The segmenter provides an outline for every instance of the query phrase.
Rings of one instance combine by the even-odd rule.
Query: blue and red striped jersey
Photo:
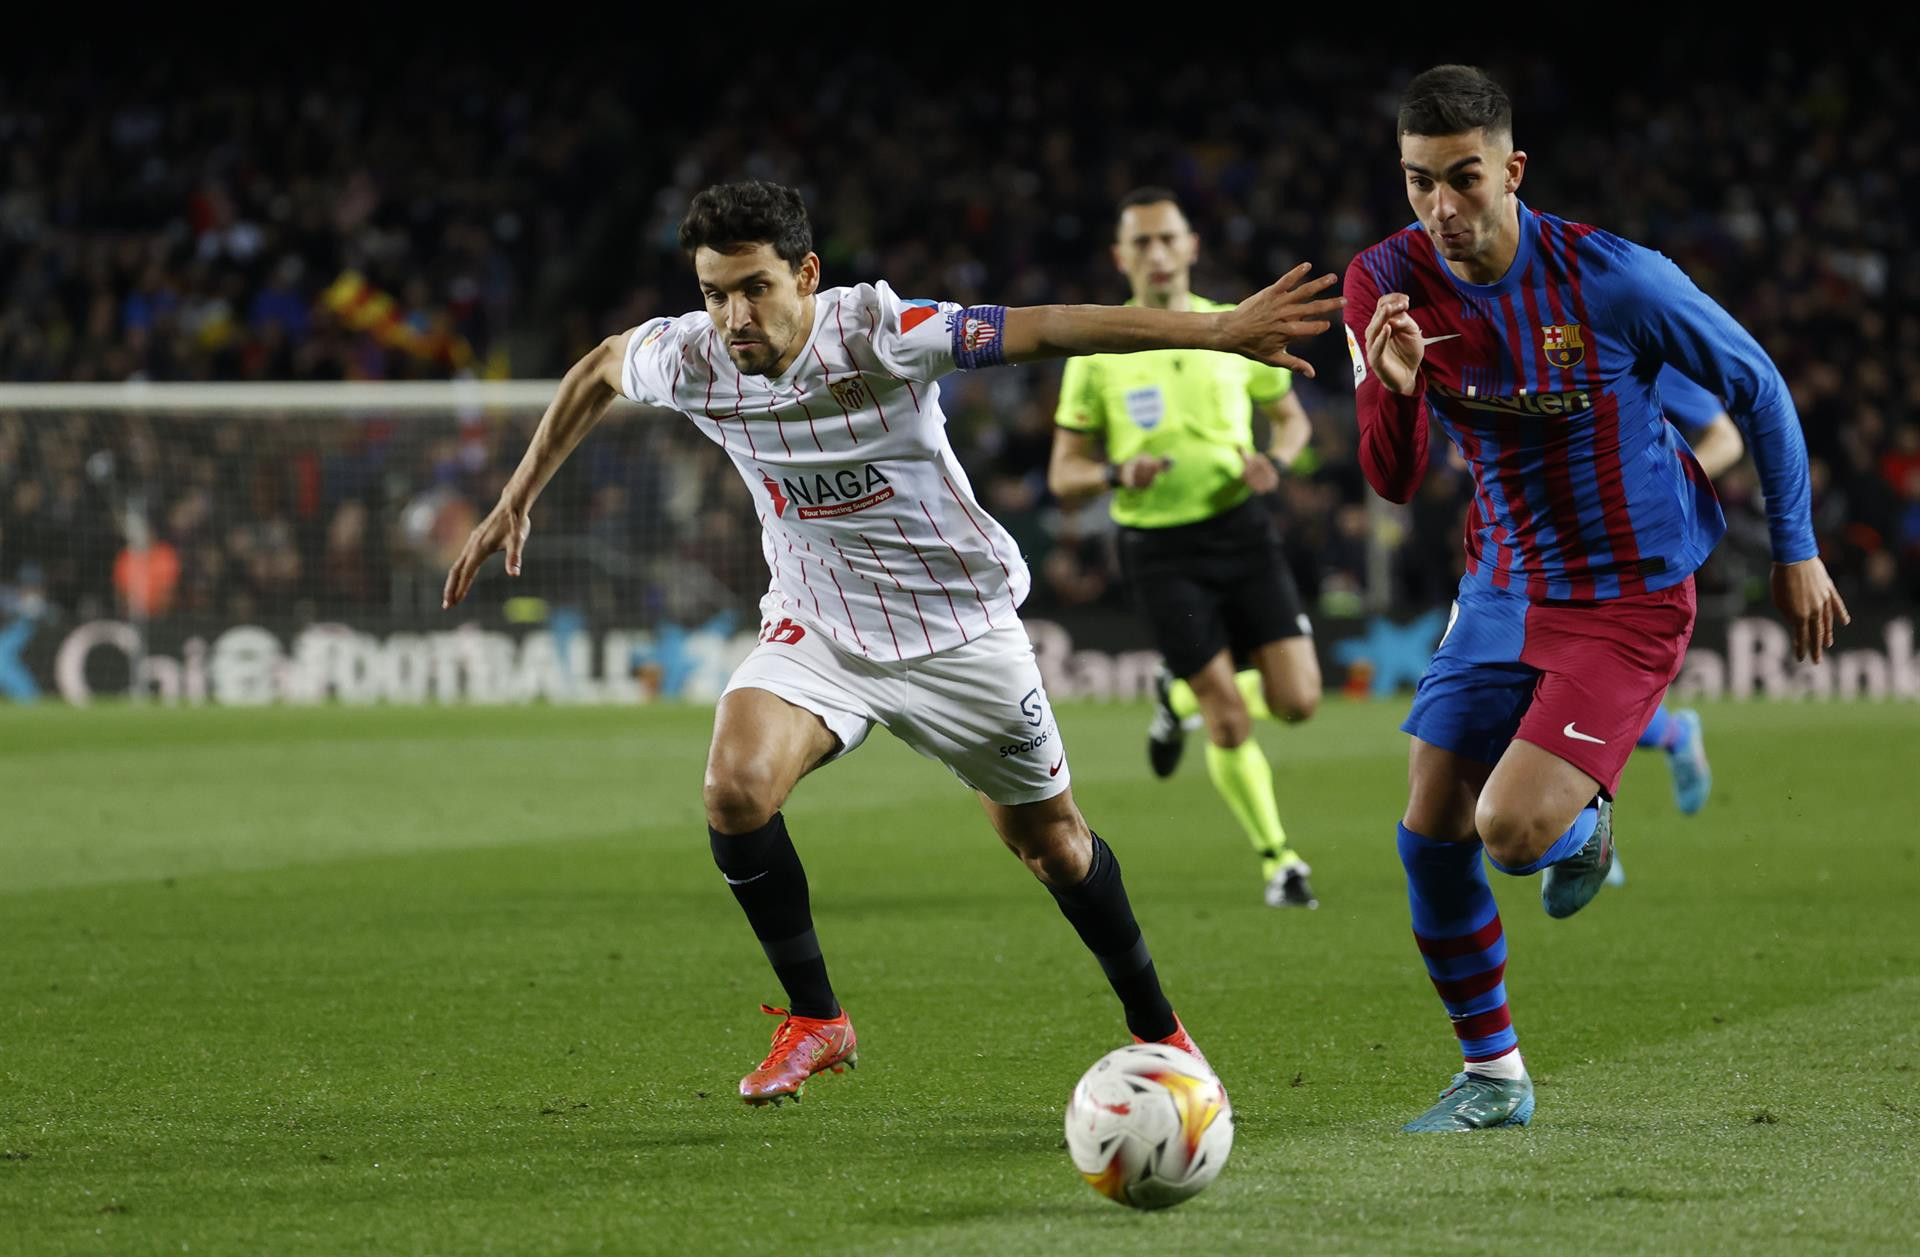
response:
[[[1467,527],[1468,580],[1545,600],[1603,600],[1677,585],[1702,563],[1726,529],[1717,498],[1685,441],[1663,416],[1656,379],[1668,363],[1721,399],[1747,432],[1765,492],[1774,558],[1790,563],[1815,555],[1805,443],[1788,389],[1763,349],[1668,258],[1604,231],[1532,211],[1521,204],[1517,255],[1502,280],[1482,286],[1454,276],[1417,223],[1358,254],[1345,273],[1346,319],[1354,365],[1363,468],[1375,490],[1395,502],[1409,500],[1426,469],[1429,412],[1440,424],[1472,469],[1476,489]],[[1428,344],[1414,397],[1386,389],[1368,370],[1361,346],[1378,298],[1389,291],[1406,294]]]

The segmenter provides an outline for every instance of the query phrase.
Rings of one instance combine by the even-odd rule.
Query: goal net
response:
[[[124,700],[173,703],[552,701],[638,703],[665,696],[711,699],[753,641],[757,598],[767,582],[753,513],[731,464],[690,426],[620,401],[564,467],[537,503],[523,575],[513,580],[493,558],[466,603],[449,613],[439,607],[446,569],[517,463],[556,385],[549,381],[359,384],[0,386],[0,699]]]

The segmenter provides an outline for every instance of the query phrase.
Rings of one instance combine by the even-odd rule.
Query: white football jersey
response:
[[[723,336],[705,311],[649,321],[632,331],[625,351],[622,392],[634,402],[679,411],[729,454],[756,502],[771,579],[768,608],[820,629],[843,649],[879,661],[910,659],[968,643],[992,629],[1017,624],[1016,609],[1030,591],[1030,573],[1011,537],[979,504],[947,438],[936,380],[993,349],[1004,313],[998,308],[902,299],[883,283],[819,291],[809,342],[779,377],[744,375],[728,359]]]

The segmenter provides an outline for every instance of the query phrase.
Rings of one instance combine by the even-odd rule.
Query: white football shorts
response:
[[[798,620],[778,617],[763,626],[760,643],[732,674],[725,691],[758,688],[819,716],[841,744],[833,759],[852,753],[877,723],[924,756],[941,762],[965,784],[1002,806],[1048,800],[1067,788],[1071,779],[1062,742],[1028,637],[1018,624],[992,630],[961,646],[902,661],[877,662],[840,650],[825,632]]]

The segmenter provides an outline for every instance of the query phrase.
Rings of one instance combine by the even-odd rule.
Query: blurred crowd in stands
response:
[[[804,190],[829,283],[885,278],[904,294],[1020,304],[1124,299],[1107,252],[1116,199],[1141,183],[1177,188],[1203,241],[1195,287],[1216,299],[1241,296],[1301,259],[1332,270],[1408,220],[1391,125],[1395,95],[1422,56],[1305,43],[1248,61],[962,60],[929,77],[902,76],[885,55],[849,49],[801,76],[763,58],[709,80],[699,64],[639,73],[627,48],[520,60],[454,52],[241,63],[173,56],[144,63],[56,59],[0,76],[0,377],[8,381],[296,381],[553,376],[605,333],[697,302],[673,233],[689,196],[710,181],[757,175]],[[1529,202],[1666,251],[1767,346],[1793,388],[1813,458],[1816,523],[1826,558],[1855,608],[1920,602],[1920,141],[1903,123],[1915,83],[1894,45],[1735,57],[1672,41],[1638,50],[1631,65],[1490,54],[1483,61],[1513,93]],[[516,461],[534,416],[171,416],[0,410],[0,597],[69,614],[344,615],[358,608],[421,607],[438,594],[436,570]],[[541,503],[536,533],[599,598],[645,619],[750,606],[764,579],[755,527],[730,465],[683,423],[631,414],[614,419]],[[1316,442],[1274,499],[1303,588],[1322,612],[1444,604],[1459,570],[1465,473],[1442,452],[1411,509],[1380,510],[1357,469],[1346,348],[1337,330],[1310,348],[1319,379],[1300,382]],[[962,461],[1034,562],[1037,610],[1121,602],[1103,509],[1060,510],[1044,488],[1058,369],[1032,367],[953,378],[942,394]],[[1703,605],[1728,608],[1762,601],[1769,556],[1751,464],[1721,482],[1732,534],[1701,577]]]

